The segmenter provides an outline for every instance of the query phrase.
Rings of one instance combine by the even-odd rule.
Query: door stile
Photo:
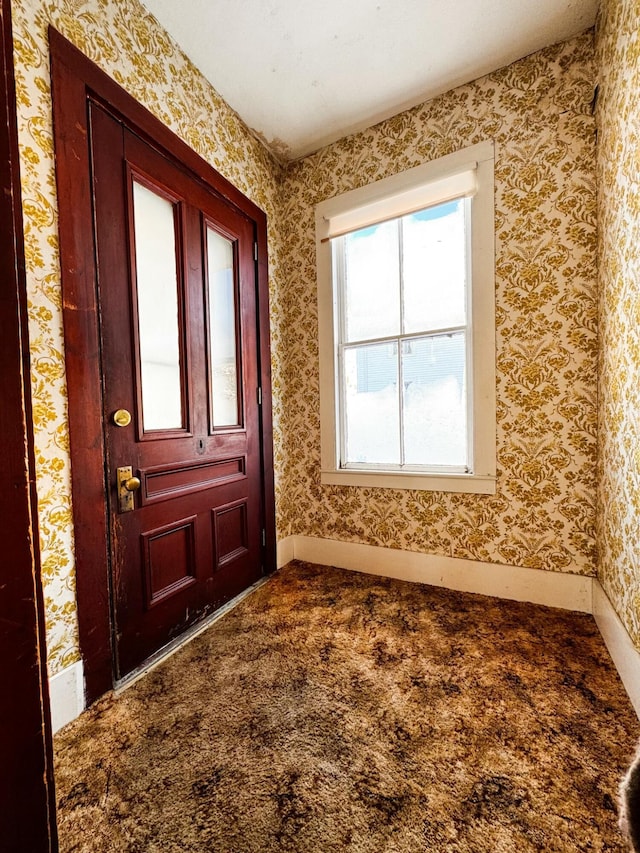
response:
[[[110,688],[118,677],[116,625],[114,604],[119,581],[119,566],[113,564],[114,544],[117,534],[109,520],[113,518],[113,507],[117,497],[113,473],[117,468],[106,438],[106,425],[114,416],[116,409],[108,410],[106,396],[106,384],[112,382],[121,383],[128,367],[124,362],[116,363],[114,371],[107,377],[104,364],[104,346],[101,323],[101,309],[108,300],[110,294],[101,292],[102,273],[107,269],[123,263],[123,258],[101,255],[96,249],[95,258],[96,317],[99,347],[98,367],[100,372],[100,421],[102,460],[104,483],[103,500],[107,522],[106,529],[106,565],[110,640],[109,673]],[[112,217],[115,221],[115,212],[126,202],[122,192],[123,163],[114,154],[123,147],[123,127],[112,121],[102,108],[89,99],[87,106],[89,118],[89,131],[87,144],[91,147],[93,139],[99,136],[103,139],[106,149],[114,155],[110,163],[91,156],[91,173],[93,178],[89,185],[100,184],[103,198],[108,198]],[[119,311],[119,321],[124,333],[129,333],[129,305],[115,303],[113,310]],[[96,247],[99,243],[99,222],[92,204],[93,240]],[[132,399],[123,400],[118,408],[136,412]],[[126,256],[130,248],[126,240],[122,245]]]

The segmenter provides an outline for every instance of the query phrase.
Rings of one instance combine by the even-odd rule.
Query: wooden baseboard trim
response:
[[[82,661],[78,661],[51,677],[49,683],[52,731],[56,732],[80,715],[85,708],[84,681]]]
[[[587,613],[592,613],[592,578],[576,574],[551,572],[521,567],[516,567],[400,550],[363,544],[296,535],[285,538],[279,544],[279,566],[286,564],[285,556],[338,567],[415,582],[425,583],[450,589],[487,595],[511,600],[524,601]]]
[[[289,536],[277,542],[277,569],[281,568],[292,560],[294,559],[294,542],[297,537]]]
[[[635,647],[629,635],[599,581],[594,579],[593,584],[593,616],[636,713],[640,719],[640,653]]]

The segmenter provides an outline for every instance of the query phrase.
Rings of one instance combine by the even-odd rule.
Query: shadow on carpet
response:
[[[61,853],[187,853],[338,852],[363,853],[581,851],[625,851],[617,826],[615,793],[640,727],[591,616],[370,576],[294,561],[200,636],[118,697],[108,696],[56,736],[56,777]]]

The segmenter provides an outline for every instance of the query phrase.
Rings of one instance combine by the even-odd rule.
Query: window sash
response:
[[[470,474],[471,468],[469,421],[470,395],[469,390],[469,351],[468,328],[465,324],[448,330],[443,334],[442,332],[404,335],[367,340],[363,342],[343,344],[339,345],[338,354],[339,400],[340,424],[339,469],[403,471]],[[466,419],[465,430],[467,463],[463,465],[431,464],[406,463],[405,459],[407,439],[404,422],[406,409],[405,404],[406,393],[403,364],[403,344],[448,336],[454,334],[463,335],[465,350],[465,401]],[[399,463],[358,462],[348,461],[348,436],[345,365],[345,353],[351,349],[356,352],[364,347],[377,344],[394,344],[396,350],[394,354],[397,360],[399,455],[400,459]]]
[[[471,279],[471,200],[469,196],[458,195],[453,197],[448,196],[429,205],[433,207],[458,199],[464,199],[465,241],[465,323],[442,328],[428,327],[404,334],[403,218],[419,211],[406,211],[397,216],[398,230],[398,246],[400,315],[399,320],[401,332],[396,335],[369,337],[358,340],[347,340],[346,259],[346,236],[368,225],[360,225],[331,239],[333,263],[334,294],[337,310],[336,321],[336,363],[338,423],[338,469],[345,470],[470,474],[473,470],[473,432],[472,411],[473,391],[472,387],[473,367],[472,360],[473,356],[470,295]],[[404,426],[406,393],[404,388],[402,350],[403,343],[426,338],[435,338],[463,332],[465,344],[465,423],[466,465],[428,464],[406,464],[406,438]],[[345,351],[383,343],[395,344],[397,349],[399,453],[399,463],[349,462],[347,446],[348,437],[345,362]]]

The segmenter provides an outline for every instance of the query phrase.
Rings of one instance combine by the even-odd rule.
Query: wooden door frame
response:
[[[266,537],[263,566],[266,574],[276,569],[275,518],[268,297],[266,214],[238,190],[51,26],[49,32],[51,59],[54,126],[69,419],[79,632],[84,668],[87,699],[89,703],[113,687],[112,640],[109,585],[109,553],[101,383],[102,379],[89,153],[88,98],[93,99],[122,120],[144,140],[187,168],[191,175],[254,222],[258,256],[256,289],[258,325],[259,371],[262,390],[261,425],[262,503],[264,510]]]
[[[10,0],[1,0],[0,41],[0,223],[0,310],[3,321],[0,339],[0,364],[2,379],[2,403],[0,410],[0,526],[2,546],[2,564],[0,571],[0,676],[3,686],[0,708],[0,845],[5,853],[55,853],[57,846],[51,736],[37,518],[30,384],[24,249],[19,167]]]

